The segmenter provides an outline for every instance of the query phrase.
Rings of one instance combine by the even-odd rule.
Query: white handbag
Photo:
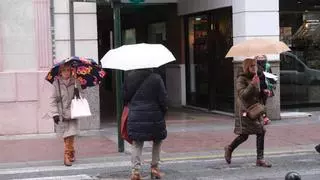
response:
[[[71,106],[71,118],[73,119],[83,117],[87,117],[92,115],[90,109],[88,102],[85,98],[82,98],[81,95],[79,99],[77,98],[72,99]]]

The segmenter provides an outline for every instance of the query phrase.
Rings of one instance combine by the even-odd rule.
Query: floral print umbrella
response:
[[[106,74],[104,70],[92,59],[82,57],[72,56],[72,57],[65,59],[58,63],[53,66],[52,68],[48,73],[45,79],[51,83],[53,83],[55,79],[59,76],[59,68],[62,64],[66,64],[67,63],[71,65],[72,69],[73,75],[75,75],[79,81],[83,89],[87,87],[98,85]]]

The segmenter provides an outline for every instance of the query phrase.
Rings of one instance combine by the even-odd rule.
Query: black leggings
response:
[[[256,141],[257,155],[257,159],[259,159],[259,160],[264,158],[264,142],[265,132],[261,133],[263,134],[256,134]],[[233,141],[230,145],[231,151],[232,151],[238,147],[241,144],[247,140],[249,135],[247,134],[241,134],[233,140]]]

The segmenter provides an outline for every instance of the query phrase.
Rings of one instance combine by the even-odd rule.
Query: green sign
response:
[[[146,0],[129,0],[129,2],[139,4],[137,3],[142,3]]]

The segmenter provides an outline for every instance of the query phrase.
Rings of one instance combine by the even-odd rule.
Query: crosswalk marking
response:
[[[132,162],[128,161],[116,161],[114,162],[95,163],[81,164],[73,164],[73,166],[67,168],[63,165],[59,166],[40,166],[32,167],[14,168],[0,169],[0,175],[11,175],[15,174],[36,173],[42,172],[63,171],[83,170],[90,169],[110,168],[119,167],[130,167]],[[195,162],[199,162],[199,161],[203,162],[224,161],[224,159],[222,158],[218,158],[213,155],[209,155],[211,156],[201,156],[174,158],[166,158],[162,159],[161,164],[177,164],[189,162],[190,163]],[[270,155],[270,157],[283,157],[290,156],[290,154],[277,154],[273,155]],[[239,157],[235,155],[234,159],[243,159],[247,158],[245,156],[241,156]],[[146,160],[145,163],[151,162],[150,161],[150,160]],[[300,153],[301,155],[305,153]]]
[[[70,167],[60,166],[46,166],[36,167],[32,167],[9,169],[0,169],[0,175],[20,174],[25,173],[34,173],[41,172],[60,171],[80,170],[91,169],[101,168],[116,167],[125,167],[130,166],[131,163],[128,161],[121,161],[123,162],[117,162],[103,163],[99,163],[79,164],[74,164]]]
[[[93,178],[87,175],[82,174],[84,175],[80,175],[66,176],[60,176],[44,177],[32,178],[16,179],[12,179],[15,180],[94,180]]]

